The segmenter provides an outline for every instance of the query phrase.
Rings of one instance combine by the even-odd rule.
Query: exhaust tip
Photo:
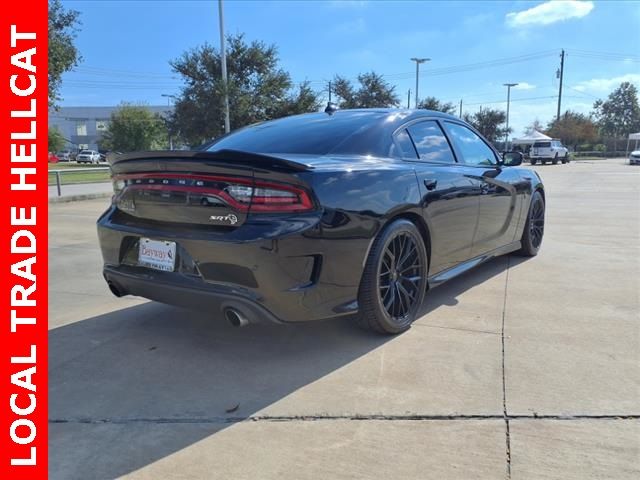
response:
[[[112,282],[108,282],[108,287],[111,292],[117,297],[121,297],[124,296],[124,293],[120,291],[118,287]]]
[[[230,324],[235,327],[243,327],[249,324],[248,320],[242,313],[235,309],[231,308],[225,308],[224,313],[225,317]]]

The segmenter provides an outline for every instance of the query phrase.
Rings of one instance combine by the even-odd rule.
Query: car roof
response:
[[[439,117],[444,119],[459,120],[458,118],[445,113],[421,109],[374,108],[370,109],[352,109],[306,113],[258,123],[237,130],[201,148],[212,151],[225,149],[249,151],[263,154],[282,153],[304,153],[320,155],[331,154],[368,154],[386,157],[393,143],[391,134],[398,128],[414,119]]]

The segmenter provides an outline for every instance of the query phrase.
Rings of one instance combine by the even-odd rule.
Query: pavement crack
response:
[[[596,415],[510,415],[505,419],[504,414],[463,414],[441,415],[418,414],[390,415],[379,414],[365,415],[348,415],[260,415],[238,416],[186,417],[150,417],[94,418],[88,417],[66,418],[49,418],[49,424],[87,424],[91,425],[108,424],[118,425],[137,424],[226,424],[244,422],[296,422],[327,421],[432,421],[436,422],[445,421],[498,421],[502,420],[515,421],[538,421],[542,420],[571,421],[598,420],[617,421],[640,420],[640,414]]]
[[[510,261],[511,257],[507,255],[506,262],[507,261],[503,302],[501,329],[501,358],[502,380],[503,412],[503,416],[505,424],[506,461],[506,478],[511,479],[511,450],[509,417],[507,408],[506,391],[505,356],[505,323],[508,287],[510,267]]]

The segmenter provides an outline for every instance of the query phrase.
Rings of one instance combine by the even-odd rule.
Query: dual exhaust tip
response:
[[[247,317],[240,311],[232,307],[226,307],[223,311],[225,319],[234,327],[242,327],[246,326],[250,323]],[[117,285],[109,280],[108,285],[109,290],[117,297],[121,297],[126,295],[126,292],[121,291]]]

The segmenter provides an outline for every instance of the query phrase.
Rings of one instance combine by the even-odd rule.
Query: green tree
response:
[[[298,90],[289,94],[285,99],[277,116],[286,116],[317,111],[319,110],[321,103],[318,94],[310,86],[309,82],[305,81],[298,85]]]
[[[429,96],[420,101],[418,105],[418,109],[424,109],[442,112],[447,113],[452,115],[457,113],[457,106],[450,102],[445,102],[440,100],[433,96]]]
[[[52,152],[56,152],[62,150],[66,143],[66,141],[58,129],[54,128],[48,128],[48,151]]]
[[[597,100],[594,104],[594,115],[601,133],[604,136],[613,137],[614,141],[614,149],[617,149],[617,139],[640,129],[640,108],[638,100],[638,92],[636,86],[628,82],[624,82],[608,96],[607,100]]]
[[[164,118],[154,113],[144,105],[136,105],[123,103],[117,110],[113,112],[108,126],[100,142],[101,148],[114,151],[125,152],[163,149],[167,147],[167,128]]]
[[[472,125],[486,138],[493,143],[503,140],[507,133],[506,124],[506,113],[501,110],[488,108],[484,109],[481,108],[473,114],[469,114],[467,113],[463,115],[464,120]],[[509,128],[508,132],[511,133],[512,129]]]
[[[392,107],[397,106],[400,100],[398,96],[395,92],[395,87],[384,80],[382,76],[372,71],[368,73],[360,74],[357,78],[359,85],[357,89],[349,80],[339,76],[335,76],[332,85],[332,89],[338,98],[338,106],[343,109],[356,108],[369,108]]]
[[[319,107],[318,95],[304,82],[295,90],[288,73],[279,67],[279,58],[276,46],[256,41],[248,43],[241,34],[227,36],[227,68],[228,82],[226,86],[229,98],[231,128],[235,129],[258,122],[296,113],[317,111]],[[184,52],[182,56],[170,62],[172,69],[183,77],[185,85],[175,104],[175,108],[171,120],[171,130],[178,133],[186,143],[197,144],[219,136],[224,132],[224,99],[225,85],[221,78],[221,61],[220,52],[210,45],[206,44]]]
[[[598,130],[597,126],[589,116],[568,110],[557,119],[554,119],[549,125],[546,134],[552,137],[561,139],[567,145],[571,145],[576,151],[578,145],[584,143],[592,143],[598,139]]]
[[[48,90],[49,106],[55,106],[57,101],[60,100],[59,93],[63,74],[73,68],[81,61],[81,57],[74,43],[78,29],[80,12],[73,10],[66,10],[59,0],[49,0],[48,5]]]

